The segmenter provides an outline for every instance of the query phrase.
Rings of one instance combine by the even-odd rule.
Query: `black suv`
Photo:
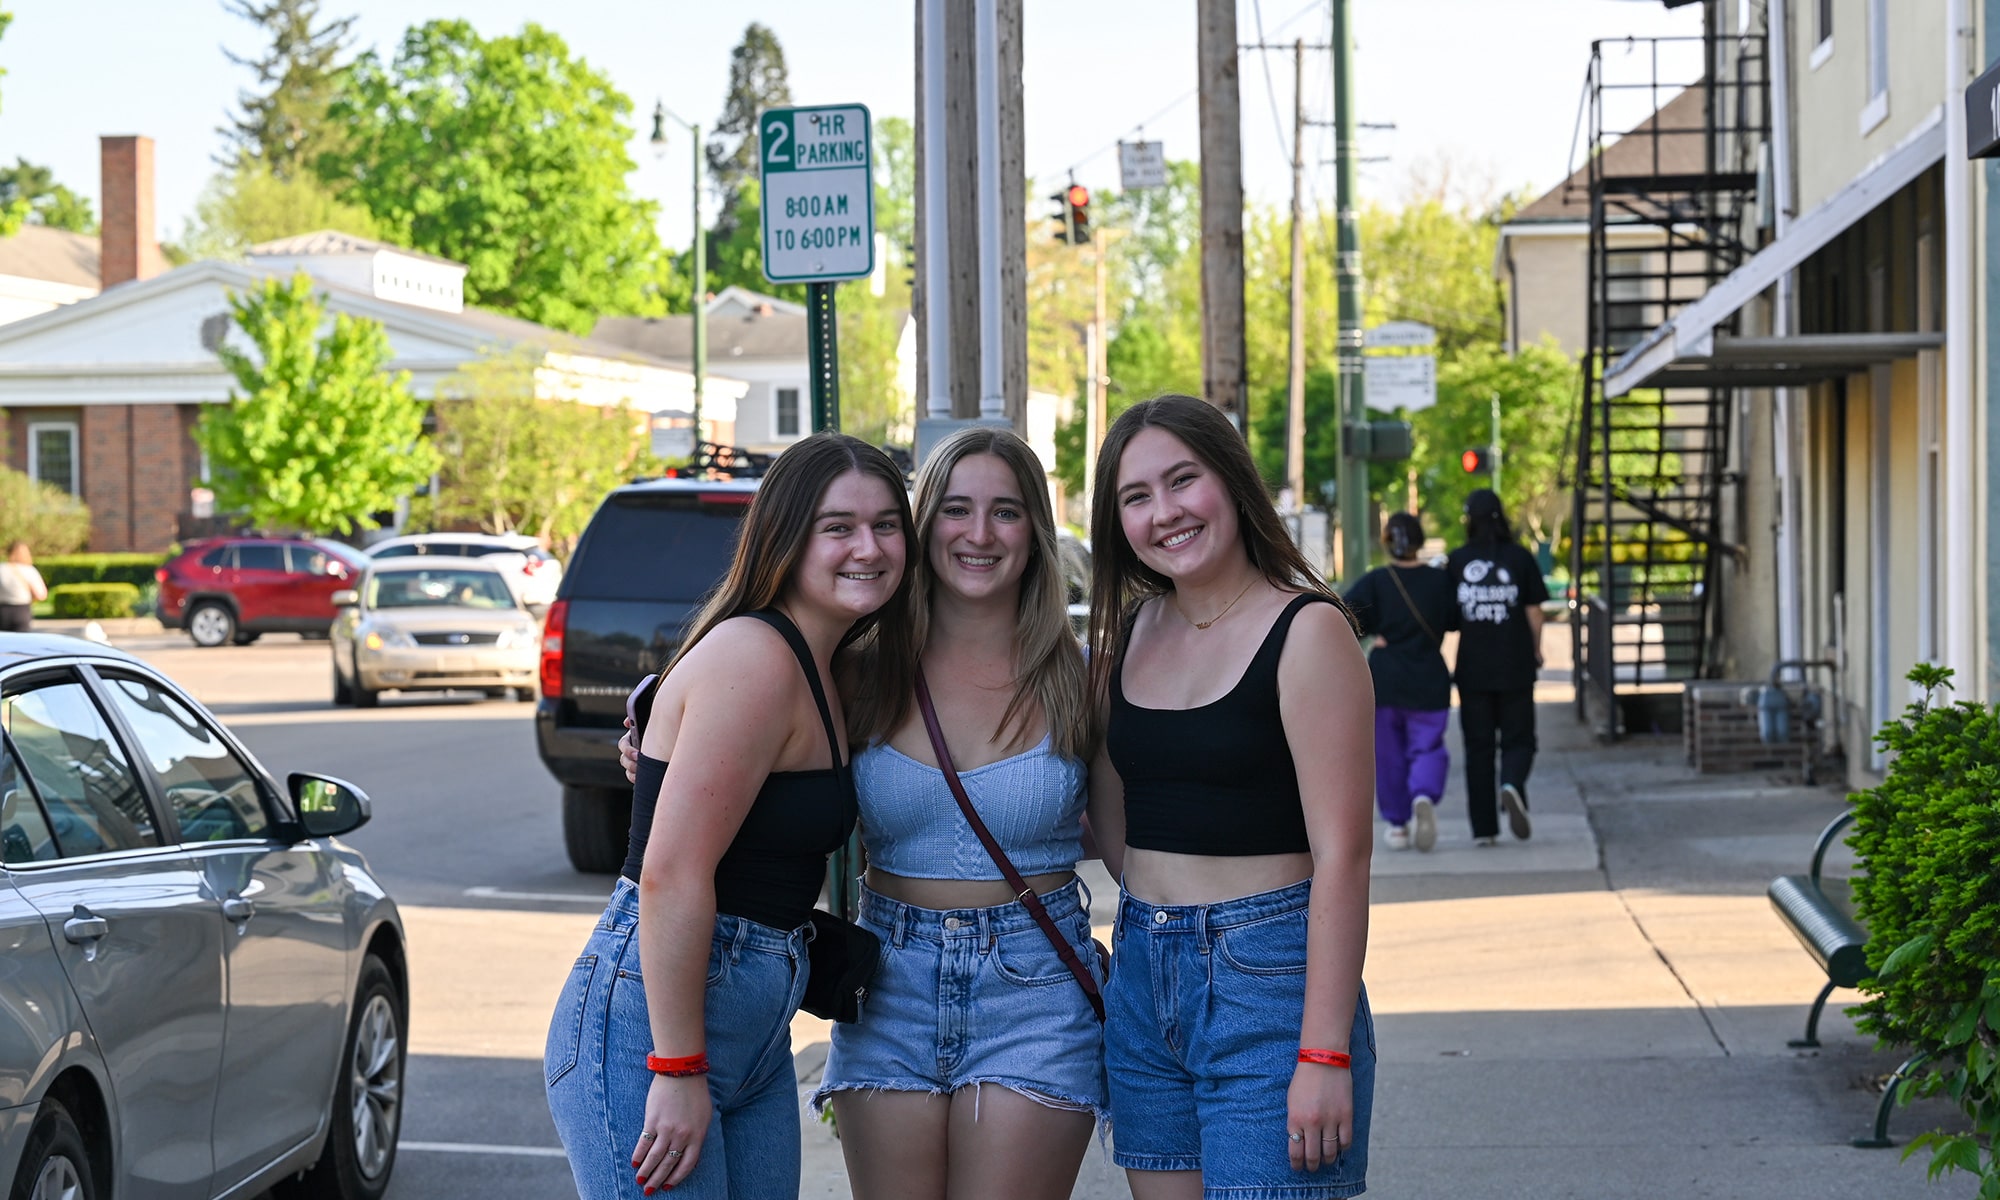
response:
[[[611,874],[623,864],[629,831],[631,788],[618,764],[616,743],[622,731],[627,694],[647,674],[662,669],[678,647],[687,622],[729,567],[741,521],[757,484],[737,481],[662,480],[623,486],[606,498],[585,530],[545,619],[536,720],[538,753],[562,788],[564,839],[570,862],[580,871]]]

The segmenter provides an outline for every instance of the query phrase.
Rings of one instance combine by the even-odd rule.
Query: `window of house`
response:
[[[79,427],[74,422],[31,422],[28,427],[29,459],[29,474],[39,481],[53,485],[73,495],[80,494],[78,464]]]
[[[796,437],[800,435],[800,389],[794,388],[775,388],[775,435],[781,437]]]
[[[1816,44],[1830,41],[1833,36],[1833,24],[1834,0],[1816,0],[1815,39]]]
[[[1879,125],[1888,116],[1888,14],[1889,0],[1867,0],[1867,94],[1869,99],[1861,113],[1860,132],[1865,135]]]

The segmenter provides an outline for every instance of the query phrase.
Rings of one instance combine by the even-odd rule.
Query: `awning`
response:
[[[1903,141],[1809,213],[1793,221],[1785,233],[1614,362],[1605,374],[1604,394],[1614,398],[1636,388],[1679,386],[1784,386],[1843,375],[1861,367],[1943,344],[1940,334],[1851,334],[1733,339],[1715,334],[1716,327],[1941,159],[1945,151],[1943,108],[1939,106]],[[1881,357],[1890,343],[1879,339],[1933,339],[1915,347]]]

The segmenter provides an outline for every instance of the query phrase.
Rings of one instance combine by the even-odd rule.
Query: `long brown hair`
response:
[[[957,432],[939,444],[922,468],[916,483],[916,534],[913,557],[915,639],[920,652],[929,634],[931,596],[938,585],[931,572],[929,554],[935,523],[948,492],[952,472],[962,460],[984,453],[996,457],[1011,470],[1034,531],[1031,552],[1021,580],[1015,639],[1016,689],[995,733],[1016,746],[1026,737],[1038,710],[1045,720],[1057,754],[1082,760],[1090,755],[1091,726],[1083,654],[1068,624],[1066,587],[1061,573],[1056,527],[1043,466],[1029,445],[1011,431],[990,427],[974,427]],[[884,713],[884,724],[873,733],[884,737],[907,719],[908,688],[898,711]]]
[[[903,475],[884,452],[854,437],[830,432],[810,435],[785,450],[766,473],[742,522],[730,568],[693,621],[668,671],[722,621],[772,606],[781,599],[804,552],[822,498],[834,479],[853,470],[886,483],[906,532],[913,526]],[[910,619],[912,586],[908,564],[893,596],[883,607],[857,621],[843,637],[841,646],[850,652],[836,657],[836,671],[857,643],[866,642],[871,656],[906,679],[913,676],[916,644]],[[881,702],[865,694],[851,697],[845,690],[850,729],[855,727],[856,712]]]
[[[1112,424],[1098,454],[1092,516],[1093,581],[1090,624],[1090,687],[1095,706],[1100,713],[1108,702],[1110,676],[1123,649],[1120,643],[1126,618],[1143,600],[1173,591],[1172,581],[1142,563],[1126,537],[1120,519],[1117,480],[1121,457],[1134,436],[1143,429],[1158,428],[1179,438],[1222,482],[1237,508],[1240,535],[1251,563],[1274,586],[1282,590],[1313,593],[1330,599],[1359,633],[1352,611],[1313,569],[1289,535],[1268,497],[1244,439],[1217,408],[1188,395],[1168,394],[1133,405]]]

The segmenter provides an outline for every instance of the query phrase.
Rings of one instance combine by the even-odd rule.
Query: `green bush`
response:
[[[36,481],[24,473],[0,466],[0,553],[15,539],[26,541],[34,553],[41,554],[67,553],[86,544],[90,528],[89,510],[80,500],[56,487]]]
[[[1865,868],[1852,884],[1857,914],[1871,932],[1866,954],[1875,977],[1861,985],[1870,999],[1855,1010],[1860,1028],[1885,1042],[1929,1055],[1924,1068],[1905,1085],[1911,1095],[1949,1095],[1972,1121],[1971,1131],[1954,1135],[1933,1131],[1913,1140],[1908,1150],[1931,1149],[1930,1176],[1960,1169],[1981,1179],[1980,1200],[2000,1200],[2000,917],[2000,720],[1993,709],[1971,703],[1935,704],[1931,698],[1949,687],[1950,670],[1919,664],[1907,677],[1924,689],[1924,697],[1880,730],[1876,741],[1894,757],[1882,785],[1853,795],[1857,816],[1850,842]]]
[[[127,582],[70,584],[50,588],[50,594],[53,616],[59,619],[82,619],[129,618],[140,595],[138,588]]]
[[[77,554],[37,556],[35,565],[51,588],[68,584],[122,582],[143,589],[156,583],[154,571],[165,563],[169,555],[156,553],[84,553]]]

